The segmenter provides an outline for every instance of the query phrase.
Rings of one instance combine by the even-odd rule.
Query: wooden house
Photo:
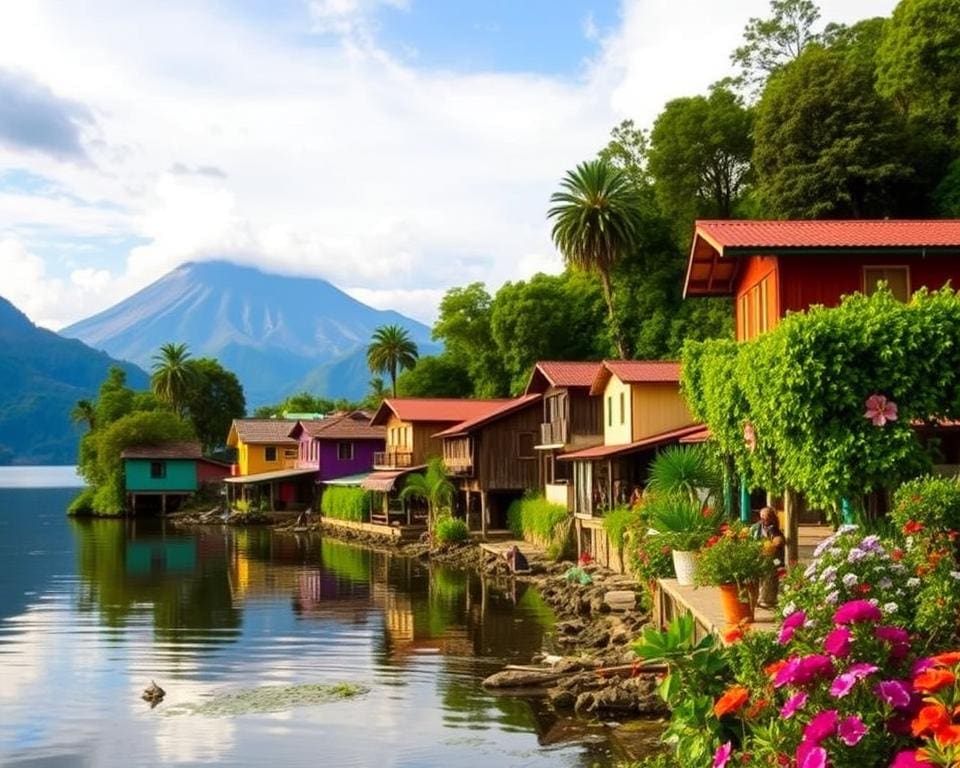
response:
[[[564,454],[602,444],[603,440],[603,402],[601,397],[592,395],[591,388],[601,366],[600,362],[542,361],[536,364],[528,382],[525,394],[541,394],[543,414],[536,447],[539,459],[543,493],[549,501],[573,508],[572,465],[568,462],[561,462],[557,459]]]
[[[507,508],[512,501],[521,497],[525,492],[538,489],[540,485],[540,471],[536,448],[542,419],[541,397],[540,393],[532,393],[499,404],[486,412],[463,421],[437,434],[442,441],[443,460],[447,470],[454,478],[458,491],[455,507],[464,517],[472,530],[479,530],[485,535],[489,529],[507,529]]]
[[[385,451],[385,427],[370,425],[371,413],[359,410],[320,419],[299,420],[289,432],[289,436],[298,441],[298,468],[316,470],[316,480],[320,482],[368,472],[373,468],[375,454]]]
[[[128,507],[133,513],[152,511],[164,513],[172,511],[204,485],[218,485],[230,472],[229,465],[203,457],[200,444],[192,441],[172,441],[130,446],[121,452]]]
[[[804,310],[813,305],[836,306],[844,295],[859,292],[870,294],[884,281],[896,297],[906,301],[920,286],[936,290],[948,282],[960,288],[960,220],[870,221],[770,221],[726,220],[696,222],[684,288],[684,296],[728,296],[734,299],[736,338],[745,341],[775,327],[787,312]]]
[[[312,476],[317,470],[298,466],[300,442],[289,434],[298,422],[285,419],[236,419],[232,422],[226,445],[237,450],[237,462],[234,466],[234,475],[226,479],[228,499],[231,503],[240,498],[265,506],[272,510],[291,510],[303,508],[313,503],[317,491]]]

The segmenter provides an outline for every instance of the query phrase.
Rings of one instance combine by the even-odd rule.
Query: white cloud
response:
[[[347,293],[357,300],[379,309],[391,309],[430,325],[436,320],[439,303],[444,293],[443,289],[372,289],[359,287],[345,289]]]

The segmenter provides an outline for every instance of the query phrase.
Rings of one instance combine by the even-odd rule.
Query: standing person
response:
[[[760,586],[759,604],[764,607],[773,608],[777,602],[779,586],[779,572],[785,561],[785,536],[781,528],[775,510],[768,506],[764,506],[760,511],[760,521],[751,527],[751,536],[755,539],[763,540],[765,552],[772,558],[775,567],[770,575],[764,579]]]

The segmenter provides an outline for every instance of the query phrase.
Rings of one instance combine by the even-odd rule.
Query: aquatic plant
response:
[[[258,713],[270,713],[284,711],[298,707],[312,706],[356,697],[370,692],[367,687],[352,683],[341,682],[333,684],[301,684],[286,686],[263,686],[219,693],[201,702],[180,704],[166,708],[163,713],[169,716],[188,715],[210,717],[224,717]]]

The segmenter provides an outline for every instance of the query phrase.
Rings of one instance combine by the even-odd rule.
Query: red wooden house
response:
[[[773,328],[787,312],[804,310],[813,305],[836,306],[844,295],[856,292],[872,293],[883,280],[894,294],[904,301],[921,286],[936,290],[948,282],[960,288],[960,220],[788,221],[712,220],[696,222],[683,295],[688,296],[732,296],[735,300],[736,339],[747,340]]]

